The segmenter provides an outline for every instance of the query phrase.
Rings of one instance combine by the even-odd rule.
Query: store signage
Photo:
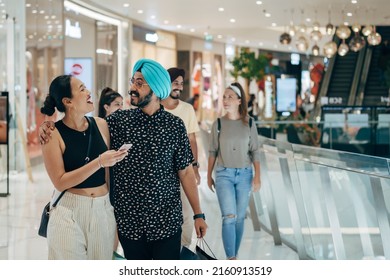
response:
[[[79,22],[75,22],[75,25],[72,25],[70,19],[66,19],[65,24],[65,35],[69,37],[79,39],[82,37],[81,30],[80,25],[79,27]]]
[[[321,104],[323,105],[327,105],[329,104],[334,105],[338,105],[342,104],[343,98],[341,97],[321,97]]]
[[[209,34],[207,34],[204,36],[204,40],[209,42],[213,41],[213,35]]]
[[[381,101],[379,102],[385,103],[389,103],[390,102],[390,98],[385,96],[381,96]]]
[[[300,55],[295,53],[292,53],[290,56],[290,63],[293,65],[299,65],[300,63]]]
[[[342,97],[329,97],[328,102],[329,100],[329,104],[342,104]]]
[[[157,42],[159,38],[157,34],[158,33],[146,33],[145,36],[145,40],[149,42],[155,43]]]
[[[297,80],[294,78],[279,78],[277,79],[276,102],[276,110],[279,112],[295,112],[296,110],[296,96]]]

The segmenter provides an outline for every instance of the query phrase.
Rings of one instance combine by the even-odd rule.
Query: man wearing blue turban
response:
[[[204,215],[201,210],[195,177],[192,165],[194,159],[184,123],[180,118],[164,110],[160,101],[168,97],[171,91],[171,82],[169,74],[158,62],[148,59],[141,59],[135,64],[130,84],[131,103],[139,108],[124,110],[117,110],[106,118],[111,137],[110,148],[117,150],[121,148],[123,144],[132,144],[127,156],[113,168],[110,189],[117,226],[118,236],[125,254],[126,259],[140,260],[155,259],[180,259],[182,225],[183,221],[182,208],[180,193],[180,182],[192,208],[195,230],[198,237],[205,236],[207,227]],[[49,142],[50,137],[49,127],[54,130],[54,123],[46,125],[42,124],[40,132],[41,143]],[[103,216],[101,222],[105,221]]]
[[[180,188],[181,184],[193,210],[196,232],[198,237],[204,236],[207,228],[200,206],[196,181],[192,165],[194,160],[186,130],[182,120],[168,112],[161,106],[160,101],[168,97],[171,91],[171,80],[169,74],[158,62],[148,59],[139,59],[133,69],[133,75],[130,81],[131,104],[139,108],[131,110],[119,110],[106,118],[111,136],[111,148],[118,149],[125,143],[133,144],[128,156],[113,169],[115,189],[113,203],[117,224],[119,239],[127,259],[179,259],[181,246],[181,226],[183,222]]]

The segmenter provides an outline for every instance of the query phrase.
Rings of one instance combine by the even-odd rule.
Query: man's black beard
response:
[[[131,94],[136,96],[137,98],[138,96],[138,103],[136,103],[131,100],[131,104],[134,106],[136,106],[141,109],[147,106],[151,101],[153,93],[153,91],[150,91],[148,95],[147,95],[142,99],[139,98],[139,96],[138,92],[132,92]]]
[[[176,100],[179,99],[182,92],[182,90],[178,90],[179,92],[180,93],[176,96],[172,94],[174,92],[178,92],[176,90],[174,91],[172,91],[172,93],[170,95],[171,98]]]
[[[180,98],[180,95],[175,96],[171,94],[170,97],[171,98],[176,100]]]

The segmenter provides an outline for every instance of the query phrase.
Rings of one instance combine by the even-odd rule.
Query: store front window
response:
[[[26,108],[26,130],[27,134],[26,141],[29,159],[33,165],[41,160],[41,150],[38,138],[38,129],[40,124],[44,121],[45,116],[39,112],[47,95],[50,83],[53,78],[63,73],[64,49],[63,1],[54,1],[38,0],[31,4],[27,3],[25,8],[26,14],[26,50],[25,54],[26,64],[26,81],[26,93],[27,97]]]

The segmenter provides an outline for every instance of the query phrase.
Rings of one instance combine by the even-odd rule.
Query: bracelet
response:
[[[195,214],[193,217],[194,220],[198,218],[203,218],[201,219],[205,220],[205,216],[204,213],[199,213],[201,214]]]
[[[105,168],[101,162],[101,154],[99,154],[98,159],[98,164],[100,168]]]
[[[199,168],[200,166],[199,162],[196,161],[192,163],[192,166],[195,167]]]

